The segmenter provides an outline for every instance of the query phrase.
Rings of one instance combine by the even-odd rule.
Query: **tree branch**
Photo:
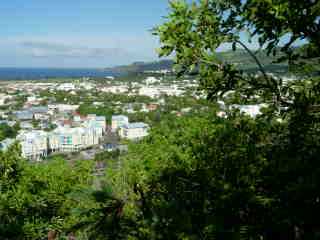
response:
[[[222,68],[222,64],[219,64],[211,61],[205,60],[201,58],[200,57],[200,62],[214,66],[220,69]]]
[[[268,77],[262,65],[257,57],[244,43],[239,40],[235,40],[235,42],[242,46],[246,51],[254,60],[258,66],[260,71],[265,79],[268,84],[269,82],[269,88],[275,92],[277,100],[278,103],[282,103],[282,100],[281,95],[279,90],[277,81],[273,78],[272,77]],[[270,82],[271,80],[271,84]]]
[[[235,42],[242,46],[246,51],[254,60],[258,66],[260,71],[263,75],[266,80],[268,80],[268,77],[262,65],[256,55],[243,43],[239,40],[235,40]]]

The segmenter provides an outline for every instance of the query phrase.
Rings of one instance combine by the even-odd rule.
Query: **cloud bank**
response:
[[[96,58],[117,57],[121,57],[125,58],[126,57],[130,58],[131,56],[129,52],[123,49],[117,48],[100,48],[80,47],[72,46],[61,44],[46,42],[26,41],[21,43],[22,48],[23,47],[25,54],[30,54],[30,56],[34,57],[47,58],[52,57],[75,58]]]
[[[8,39],[0,39],[0,67],[89,67],[106,67],[130,63],[138,61],[150,61],[158,59],[155,50],[157,42],[149,35],[135,36],[112,37],[103,36],[99,37],[95,36],[89,37],[66,36],[60,37],[39,37],[31,36],[19,37]]]

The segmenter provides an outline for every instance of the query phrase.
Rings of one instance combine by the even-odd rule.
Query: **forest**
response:
[[[0,239],[131,239],[175,239],[184,240],[207,239],[257,239],[261,240],[288,239],[320,239],[320,225],[318,219],[320,211],[320,78],[318,69],[320,64],[320,1],[314,0],[226,0],[222,1],[212,0],[189,1],[175,0],[170,2],[169,12],[163,23],[152,30],[160,41],[159,57],[174,57],[174,70],[178,77],[190,74],[196,77],[202,90],[207,94],[207,102],[230,101],[230,93],[237,95],[234,101],[244,102],[252,97],[267,105],[260,116],[252,118],[230,108],[225,109],[226,117],[217,117],[217,104],[210,104],[206,110],[177,118],[173,116],[164,117],[152,130],[150,135],[141,142],[130,144],[128,154],[102,156],[111,166],[103,177],[96,177],[92,174],[94,162],[86,161],[67,162],[58,156],[45,163],[30,164],[20,157],[20,147],[16,144],[0,154]],[[247,46],[246,42],[240,37],[245,30],[250,40],[255,40],[264,51],[278,62],[288,64],[288,69],[299,76],[295,81],[288,81],[268,75],[258,54]],[[216,49],[223,44],[231,44],[233,50],[243,49],[257,66],[257,73],[247,73],[234,64],[217,57]],[[302,42],[297,49],[296,45],[298,41]]]

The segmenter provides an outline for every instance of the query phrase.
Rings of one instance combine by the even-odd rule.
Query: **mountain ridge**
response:
[[[105,70],[116,73],[125,74],[147,72],[145,71],[150,71],[171,70],[173,66],[173,60],[169,59],[163,59],[163,60],[147,62],[139,61],[133,63],[128,65],[122,65],[114,67],[109,68],[105,68]],[[217,58],[223,61],[231,63],[236,65],[242,70],[249,72],[259,71],[255,61],[252,58],[245,50],[239,49],[240,50],[221,52],[217,53]],[[284,73],[288,72],[288,65],[285,63],[273,63],[278,59],[272,56],[268,56],[265,51],[261,51],[255,54],[264,67],[265,67],[266,71]]]

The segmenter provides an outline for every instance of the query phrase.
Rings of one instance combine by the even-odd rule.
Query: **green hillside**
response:
[[[136,62],[132,64],[128,65],[124,65],[111,68],[107,68],[107,70],[116,73],[124,74],[137,73],[147,71],[153,71],[167,69],[171,69],[173,64],[173,60],[159,60],[161,61],[147,62]],[[258,70],[256,64],[253,59],[249,56],[247,52],[243,50],[239,50],[235,51],[230,51],[218,53],[218,58],[226,62],[232,63],[237,65],[241,69],[248,72],[254,72]],[[269,56],[263,51],[257,53],[257,57],[266,69],[266,70],[270,72],[281,73],[286,73],[288,70],[287,64],[284,63],[280,64],[276,64],[272,63],[277,59],[275,57]]]

